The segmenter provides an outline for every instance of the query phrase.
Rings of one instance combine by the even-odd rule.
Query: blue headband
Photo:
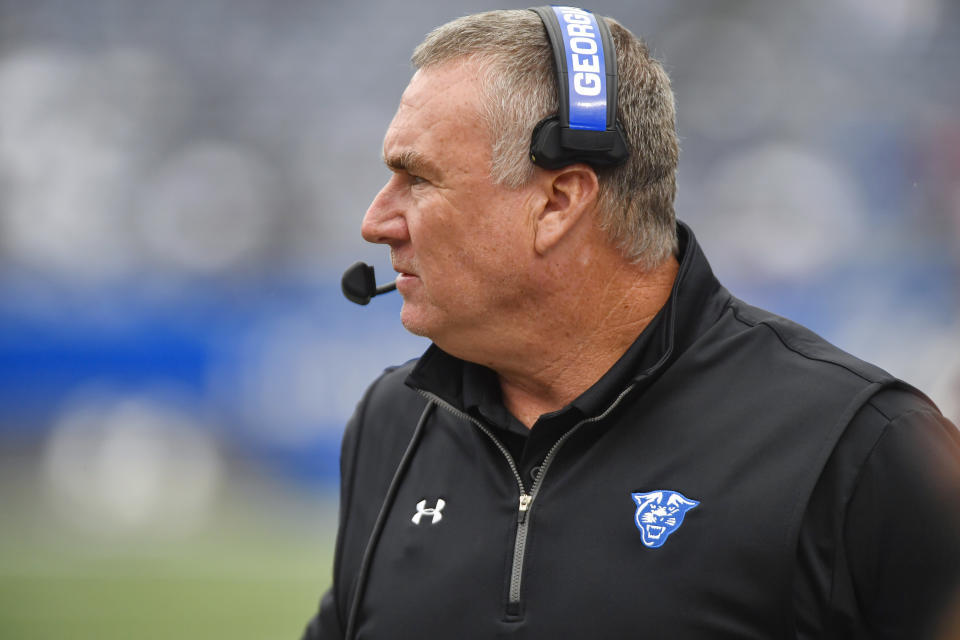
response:
[[[552,49],[557,81],[559,110],[557,114],[544,119],[534,129],[531,145],[531,158],[534,163],[549,169],[557,168],[577,162],[585,162],[597,166],[607,166],[620,163],[629,155],[624,136],[616,120],[616,104],[618,79],[616,54],[609,29],[603,20],[599,20],[589,11],[569,6],[533,7],[543,23]]]
[[[565,70],[560,73],[567,78],[568,112],[568,126],[572,129],[603,131],[607,129],[607,88],[604,49],[596,18],[592,13],[575,7],[551,6],[561,28],[564,56]]]

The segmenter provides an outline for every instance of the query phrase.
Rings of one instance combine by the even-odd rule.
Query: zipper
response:
[[[508,603],[508,608],[515,614],[519,612],[524,559],[529,528],[529,514],[551,463],[564,443],[583,425],[599,421],[608,416],[634,388],[635,383],[625,388],[603,413],[578,422],[555,442],[546,455],[529,493],[527,494],[522,478],[515,461],[505,447],[483,423],[433,394],[422,389],[417,392],[453,414],[472,423],[490,438],[505,458],[517,482],[519,490],[517,524],[511,573]]]
[[[528,528],[528,514],[533,499],[532,495],[522,493],[519,497],[518,522],[513,555],[508,604],[513,615],[519,614],[520,590],[522,579],[523,565]]]
[[[418,388],[418,393],[433,402],[455,415],[474,424],[491,439],[506,460],[517,482],[521,496],[525,495],[526,491],[523,483],[521,475],[515,462],[509,452],[504,446],[484,424],[472,416],[458,409],[449,403],[430,392]]]

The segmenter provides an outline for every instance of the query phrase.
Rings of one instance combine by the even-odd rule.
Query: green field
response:
[[[279,489],[232,496],[229,504],[218,504],[214,519],[190,536],[134,535],[95,536],[77,531],[45,509],[33,492],[12,492],[10,486],[4,487],[0,532],[0,639],[190,640],[298,638],[329,580],[334,520],[332,504],[326,496],[295,496]]]

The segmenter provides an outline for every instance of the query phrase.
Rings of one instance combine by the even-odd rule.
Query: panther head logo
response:
[[[683,521],[686,512],[700,504],[697,500],[692,500],[677,492],[666,490],[660,490],[644,493],[633,493],[632,496],[638,507],[635,516],[635,523],[642,535],[643,544],[649,548],[657,548],[663,545],[668,537],[679,528]]]

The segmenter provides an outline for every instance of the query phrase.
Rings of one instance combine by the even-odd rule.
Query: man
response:
[[[624,164],[607,168],[579,162],[548,170],[530,163],[530,131],[558,108],[553,63],[543,24],[533,11],[504,11],[468,16],[438,28],[414,51],[415,72],[385,137],[383,154],[392,175],[367,212],[361,230],[366,241],[390,245],[405,328],[434,342],[419,360],[388,371],[371,386],[348,426],[343,444],[341,509],[333,582],[304,638],[888,638],[923,638],[935,633],[960,571],[960,435],[923,394],[836,349],[801,327],[736,300],[716,281],[690,229],[674,221],[673,202],[678,151],[670,80],[642,43],[614,21],[609,21],[620,69],[618,113],[631,154]]]

